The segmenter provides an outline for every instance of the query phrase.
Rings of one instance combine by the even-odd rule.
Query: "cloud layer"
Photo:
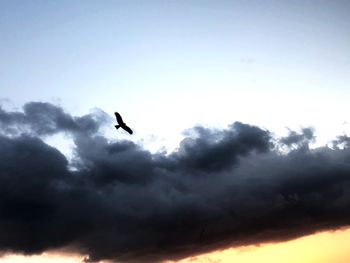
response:
[[[288,137],[274,138],[270,132],[255,126],[236,122],[224,130],[215,130],[196,126],[190,135],[182,141],[178,150],[167,155],[159,153],[153,154],[130,141],[110,141],[99,132],[100,128],[108,122],[108,117],[102,111],[80,117],[72,116],[59,107],[48,103],[31,102],[25,105],[22,112],[11,112],[0,109],[0,250],[4,252],[16,252],[30,254],[61,248],[89,255],[86,260],[93,262],[104,259],[121,262],[154,262],[170,259],[176,259],[220,248],[256,243],[281,241],[326,229],[333,229],[350,225],[350,152],[349,137],[341,136],[334,140],[334,149],[326,147],[311,149],[307,146],[314,138],[312,129],[304,129],[300,132],[291,131]],[[73,139],[75,156],[73,164],[69,165],[65,156],[57,149],[45,143],[43,137],[63,132]],[[281,154],[281,148],[289,150]]]

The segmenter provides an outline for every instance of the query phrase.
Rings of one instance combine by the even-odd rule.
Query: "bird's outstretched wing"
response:
[[[118,124],[122,125],[124,123],[122,118],[120,114],[117,112],[115,112],[115,114]]]
[[[133,134],[133,132],[130,127],[129,127],[125,125],[121,126],[121,127],[130,134]]]

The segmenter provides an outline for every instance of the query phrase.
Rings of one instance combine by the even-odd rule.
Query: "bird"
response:
[[[126,123],[124,123],[122,118],[120,114],[117,112],[113,113],[115,114],[117,122],[118,122],[118,125],[115,125],[115,128],[118,129],[121,127],[122,128],[130,134],[133,134],[133,132],[130,127],[127,126]]]

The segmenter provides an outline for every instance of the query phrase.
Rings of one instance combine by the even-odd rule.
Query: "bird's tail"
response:
[[[118,129],[122,126],[119,125],[115,125],[115,128]]]

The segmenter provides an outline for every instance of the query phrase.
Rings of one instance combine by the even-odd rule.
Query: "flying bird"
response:
[[[130,134],[133,134],[133,132],[130,127],[127,126],[126,123],[124,123],[122,118],[120,114],[117,112],[115,112],[116,119],[118,123],[118,125],[115,125],[115,128],[118,129],[121,127],[122,128]]]

